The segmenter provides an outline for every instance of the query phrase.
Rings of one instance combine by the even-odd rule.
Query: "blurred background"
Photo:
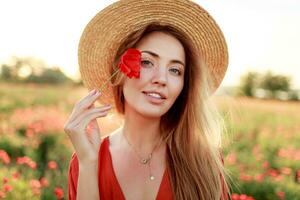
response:
[[[250,0],[239,1],[235,0],[220,1],[214,0],[207,1],[200,0],[196,1],[211,14],[220,26],[226,38],[229,50],[229,67],[221,86],[213,97],[225,119],[227,130],[224,134],[223,147],[226,168],[230,171],[232,186],[232,199],[241,199],[272,200],[281,199],[296,200],[300,199],[300,78],[298,77],[300,64],[300,1],[292,0]],[[0,199],[67,199],[67,180],[69,160],[74,149],[63,130],[63,125],[72,111],[75,102],[87,94],[87,89],[82,85],[77,60],[77,46],[84,27],[97,12],[114,1],[103,0],[67,1],[9,0],[11,1],[0,1],[0,166]],[[103,135],[107,135],[121,125],[122,120],[113,112],[106,117],[98,120]]]

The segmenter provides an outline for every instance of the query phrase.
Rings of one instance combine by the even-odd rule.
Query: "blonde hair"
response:
[[[184,85],[180,94],[168,112],[164,114],[161,118],[160,128],[162,137],[167,146],[167,166],[170,173],[170,179],[171,185],[175,199],[198,199],[213,200],[220,199],[222,195],[222,191],[230,191],[225,179],[227,175],[220,156],[221,138],[221,134],[224,127],[222,118],[219,113],[216,107],[209,98],[211,93],[212,85],[210,74],[205,64],[196,52],[187,36],[183,33],[170,26],[164,26],[156,24],[151,24],[144,28],[131,34],[121,45],[116,54],[113,67],[116,67],[122,53],[129,48],[134,48],[143,36],[153,31],[160,31],[170,35],[178,39],[182,44],[184,48],[186,57],[186,71],[184,74]],[[122,86],[125,76],[120,73],[112,79],[114,100],[117,111],[121,114],[124,114],[124,98],[122,90]],[[116,69],[111,67],[111,74]]]

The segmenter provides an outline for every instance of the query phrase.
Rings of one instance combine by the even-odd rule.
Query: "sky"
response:
[[[300,89],[300,79],[298,76],[300,69],[300,1],[296,0],[204,0],[194,0],[210,13],[216,21],[224,33],[228,45],[229,55],[229,64],[227,72],[221,86],[237,86],[241,76],[249,71],[254,71],[263,73],[270,70],[276,74],[290,76],[292,79],[292,88]],[[9,1],[0,1],[0,64],[8,62],[10,56],[33,56],[43,60],[50,66],[60,66],[63,72],[67,74],[70,78],[78,79],[79,75],[79,70],[77,60],[77,48],[80,37],[84,28],[91,18],[99,11],[116,0],[79,0],[75,1],[43,0],[11,0]]]

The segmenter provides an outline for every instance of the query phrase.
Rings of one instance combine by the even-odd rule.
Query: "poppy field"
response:
[[[0,83],[0,199],[16,200],[21,199],[67,199],[67,180],[69,160],[74,149],[63,129],[64,124],[70,114],[75,103],[89,92],[84,87],[63,85],[58,86],[42,85],[23,85]],[[283,199],[292,200],[300,199],[300,104],[295,102],[272,101],[252,99],[239,97],[215,97],[216,102],[226,122],[227,131],[224,135],[224,155],[225,165],[229,172],[231,178],[232,192],[232,200],[279,200]],[[102,135],[108,134],[121,124],[122,120],[117,114],[112,112],[104,118],[98,119]]]
[[[288,102],[272,100],[265,100],[241,98],[223,97],[217,99],[217,103],[224,116],[227,128],[224,141],[224,148],[225,164],[229,171],[233,188],[232,197],[233,200],[250,200],[254,199],[259,200],[275,200],[279,199],[296,200],[300,200],[300,116],[300,104],[297,102]]]

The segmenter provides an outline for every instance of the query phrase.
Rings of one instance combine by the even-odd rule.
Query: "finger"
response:
[[[100,97],[101,93],[102,92],[98,91],[97,92],[86,98],[78,105],[79,109],[88,109],[88,107],[89,107]]]
[[[98,117],[102,117],[106,115],[107,115],[108,111],[104,111],[102,112],[91,112],[85,113],[82,117],[83,120],[81,120],[75,119],[79,122],[77,124],[76,121],[75,121],[69,124],[69,127],[72,127],[73,132],[71,132],[67,134],[72,137],[70,138],[75,141],[85,140],[86,138],[85,134],[81,134],[83,133],[87,132],[86,131],[87,126],[91,120],[96,118]]]
[[[97,123],[96,119],[92,119],[90,123],[86,126],[89,127],[91,127],[85,132],[87,132],[87,136],[90,142],[90,143],[94,145],[94,147],[98,147],[98,145],[101,140],[101,135],[100,131],[98,127],[98,125],[90,125],[94,122],[95,123]]]
[[[93,134],[91,133],[95,130],[99,130],[99,127],[96,119],[92,119],[88,125],[87,126],[87,133],[89,134]]]
[[[92,119],[90,123],[89,122],[88,127],[91,133],[93,130],[98,130],[99,128],[98,124],[96,119]]]
[[[81,134],[79,133],[84,133],[84,128],[80,127],[81,126],[75,127],[77,126],[69,125],[71,126],[73,131],[69,132],[67,132],[68,137],[69,137],[72,144],[78,156],[79,160],[86,158],[88,158],[89,150],[87,150],[91,148],[91,145],[88,138],[85,134]]]
[[[82,121],[75,126],[76,128],[77,126],[78,130],[85,132],[87,126],[92,119],[106,116],[108,113],[108,111],[103,111],[105,112],[98,112],[89,114],[84,117]]]
[[[81,104],[84,100],[93,95],[96,93],[97,89],[94,89],[92,90],[85,96],[80,99],[76,104]]]
[[[78,104],[74,107],[73,111],[70,116],[70,121],[72,121],[77,118],[77,116],[85,110],[89,109],[89,107],[94,107],[94,103],[99,97],[101,93],[100,92],[96,92],[96,93],[89,96],[83,101],[79,104]]]
[[[94,108],[95,108],[95,104],[94,103],[90,105],[87,109]]]
[[[79,105],[80,105],[88,98],[90,98],[93,94],[94,96],[97,91],[98,90],[94,89],[92,90],[88,93],[89,94],[85,96],[76,103],[71,113],[68,121],[72,121],[74,117],[77,117],[75,116],[79,113],[77,112]]]
[[[102,106],[104,107],[90,109],[83,112],[79,115],[77,117],[72,123],[75,125],[79,124],[80,123],[88,116],[92,114],[99,113],[108,112],[111,108],[111,106]]]

